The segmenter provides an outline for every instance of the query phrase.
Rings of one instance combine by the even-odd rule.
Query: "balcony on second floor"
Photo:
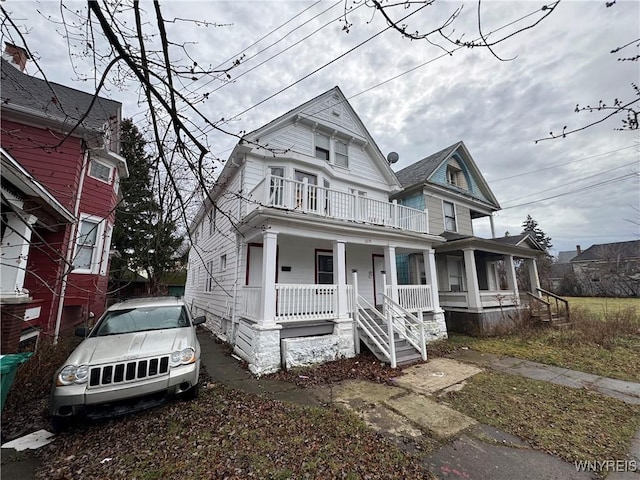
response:
[[[420,233],[428,233],[428,210],[420,210],[400,205],[396,201],[390,202],[370,198],[360,192],[347,192],[312,184],[305,178],[301,181],[271,175],[267,175],[253,190],[249,196],[260,206],[283,209],[315,215],[323,217],[373,225],[377,225]]]

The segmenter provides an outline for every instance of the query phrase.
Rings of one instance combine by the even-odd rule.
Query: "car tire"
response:
[[[57,434],[61,433],[69,427],[71,423],[71,417],[51,416],[51,425],[52,433]]]
[[[199,395],[199,383],[190,388],[190,389],[181,394],[181,398],[184,400],[192,400],[196,399]]]

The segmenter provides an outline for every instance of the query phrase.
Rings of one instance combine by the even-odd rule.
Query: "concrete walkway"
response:
[[[631,404],[640,404],[640,383],[626,381],[614,379],[526,360],[483,353],[472,350],[459,350],[447,356],[453,359],[491,369],[496,371],[548,382],[573,388],[593,390],[603,394]]]

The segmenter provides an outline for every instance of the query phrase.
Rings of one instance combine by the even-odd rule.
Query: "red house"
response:
[[[7,44],[1,60],[1,139],[3,166],[12,165],[16,174],[12,176],[2,170],[2,292],[2,354],[17,349],[16,330],[24,338],[32,332],[48,334],[57,338],[60,332],[104,311],[107,291],[110,244],[120,179],[128,176],[126,160],[118,154],[121,113],[121,103],[37,78],[23,72],[29,56],[23,49]]]

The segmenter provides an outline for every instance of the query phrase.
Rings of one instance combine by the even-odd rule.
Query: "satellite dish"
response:
[[[390,152],[387,156],[387,161],[388,159],[389,164],[393,164],[397,162],[399,160],[399,156],[397,152]]]

